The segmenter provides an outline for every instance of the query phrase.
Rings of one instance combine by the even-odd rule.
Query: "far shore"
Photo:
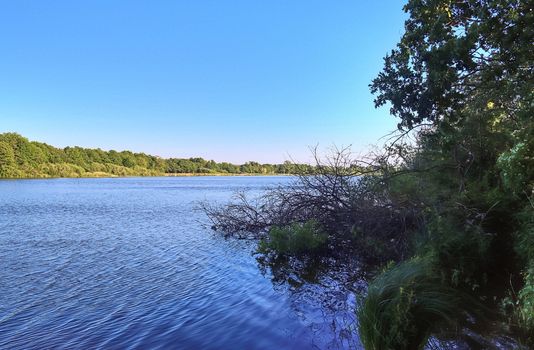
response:
[[[51,179],[78,179],[101,178],[134,178],[143,177],[147,178],[154,177],[205,177],[209,176],[226,177],[233,177],[244,176],[248,177],[255,176],[293,176],[293,174],[274,174],[252,173],[169,173],[153,175],[125,175],[125,176],[103,173],[88,173],[81,176],[60,177],[30,177],[8,178],[0,178],[0,180],[28,180]]]
[[[261,173],[167,173],[162,176],[175,177],[180,177],[201,176],[293,176],[293,174],[289,174]]]

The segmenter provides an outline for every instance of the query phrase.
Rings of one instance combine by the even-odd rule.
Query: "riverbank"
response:
[[[208,177],[212,176],[221,177],[255,177],[262,176],[260,177],[277,176],[292,176],[295,174],[273,174],[251,173],[234,174],[232,173],[169,173],[149,175],[118,175],[106,173],[85,173],[79,176],[43,176],[21,177],[0,177],[0,180],[20,180],[43,179],[78,179],[101,178],[130,178],[141,177],[145,178],[156,177]]]
[[[273,173],[269,174],[261,173],[167,173],[161,176],[170,177],[180,177],[203,176],[292,176],[295,174],[288,174],[290,173],[285,174]]]

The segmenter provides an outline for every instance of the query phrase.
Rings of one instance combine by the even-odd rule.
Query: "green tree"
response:
[[[3,141],[0,141],[0,167],[14,166],[15,164],[15,155],[13,150],[9,144]]]
[[[17,177],[20,175],[16,169],[16,163],[15,154],[12,148],[8,143],[4,141],[0,141],[0,178],[2,177],[9,178],[13,177]]]
[[[121,152],[122,161],[122,165],[129,168],[132,168],[136,166],[137,162],[135,155],[131,152],[127,151],[122,151],[124,152]]]
[[[406,31],[397,47],[385,59],[384,69],[371,84],[371,91],[377,94],[375,101],[376,106],[381,106],[389,102],[391,106],[391,113],[401,119],[399,127],[410,128],[426,121],[434,123],[456,123],[461,117],[463,108],[475,98],[484,98],[489,106],[507,111],[509,117],[519,117],[521,108],[532,108],[532,58],[534,54],[534,14],[528,1],[516,0],[468,0],[451,2],[447,0],[410,0],[403,9],[411,14],[405,25]],[[523,116],[530,117],[532,113]]]

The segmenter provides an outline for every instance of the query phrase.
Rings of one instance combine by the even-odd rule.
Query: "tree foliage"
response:
[[[457,1],[435,0],[410,0],[403,9],[411,15],[405,24],[405,33],[396,48],[385,58],[384,69],[371,84],[371,91],[377,95],[375,101],[376,107],[391,103],[391,114],[400,118],[399,128],[411,128],[426,121],[437,124],[442,123],[455,125],[462,120],[462,110],[482,98],[491,107],[507,113],[506,118],[513,120],[521,117],[521,109],[528,108],[532,113],[532,81],[534,49],[532,44],[534,37],[534,15],[531,2],[519,0],[469,0]]]
[[[287,163],[281,164],[260,164],[256,162],[249,162],[242,165],[235,165],[227,162],[219,163],[201,158],[179,159],[175,158],[165,159],[155,156],[127,151],[118,152],[114,150],[106,151],[99,149],[88,149],[80,147],[68,147],[61,149],[39,142],[33,142],[15,133],[2,133],[0,137],[0,178],[62,177],[126,176],[149,176],[170,174],[289,174],[293,170]]]

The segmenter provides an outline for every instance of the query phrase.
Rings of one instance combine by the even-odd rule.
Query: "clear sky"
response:
[[[17,0],[0,2],[0,132],[15,131],[31,139],[61,147],[76,145],[85,147],[122,150],[126,149],[169,157],[201,156],[210,159],[240,163],[249,160],[264,162],[281,162],[290,156],[301,161],[308,160],[308,146],[353,145],[354,151],[363,151],[380,137],[395,128],[396,122],[385,107],[375,111],[368,85],[382,67],[382,57],[395,46],[403,32],[403,1],[391,0],[362,1],[270,0],[205,0],[181,1],[146,0],[40,1]]]

